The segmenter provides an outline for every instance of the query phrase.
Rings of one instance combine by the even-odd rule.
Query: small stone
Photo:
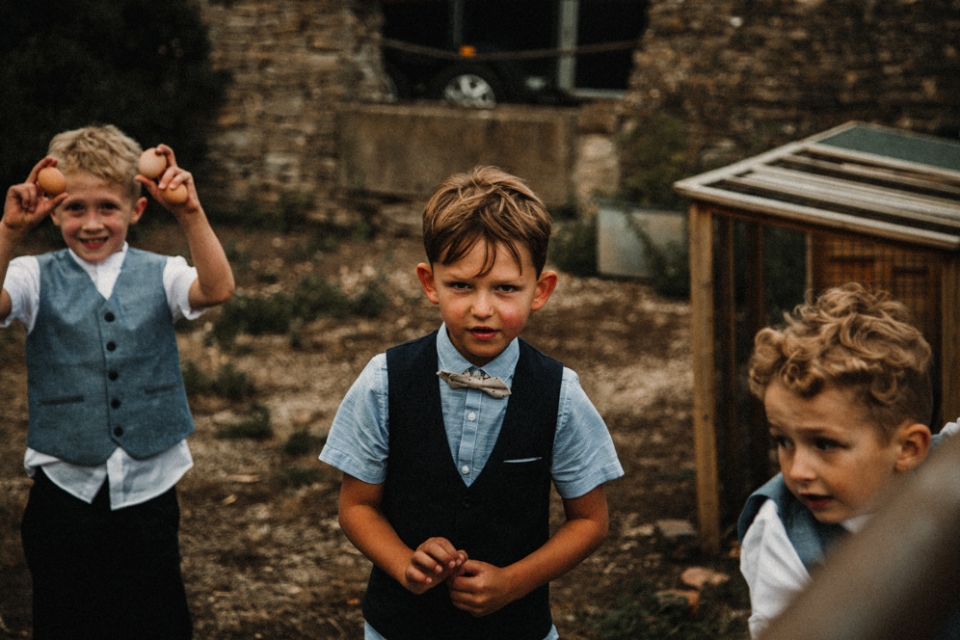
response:
[[[656,521],[656,527],[664,538],[671,540],[675,540],[687,537],[695,537],[697,534],[695,529],[689,521],[676,519],[665,519]]]
[[[687,568],[681,575],[681,580],[684,584],[698,589],[702,589],[704,585],[717,586],[726,582],[729,580],[729,576],[723,573],[717,572],[705,567],[696,566]]]

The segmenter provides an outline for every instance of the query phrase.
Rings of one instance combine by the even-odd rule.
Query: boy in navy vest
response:
[[[557,284],[557,273],[544,270],[552,221],[542,202],[518,179],[494,168],[484,167],[445,179],[427,204],[422,220],[427,261],[415,269],[428,299],[438,305],[443,322],[439,330],[374,357],[342,401],[320,458],[344,472],[338,513],[344,533],[374,564],[364,600],[365,639],[483,639],[540,640],[557,638],[549,607],[548,582],[566,573],[591,554],[608,534],[608,516],[603,484],[623,474],[606,426],[580,387],[576,374],[517,338],[532,312],[543,307]],[[548,526],[551,481],[563,500],[566,521],[551,537]]]
[[[162,144],[156,149],[169,165],[156,183],[138,174],[139,145],[112,125],[64,132],[52,138],[48,156],[34,167],[25,183],[9,187],[0,226],[0,321],[4,327],[16,318],[26,327],[29,417],[25,468],[34,481],[22,521],[22,540],[33,583],[34,639],[177,639],[193,637],[181,572],[178,540],[179,508],[174,485],[193,464],[185,439],[194,430],[183,384],[173,323],[180,317],[196,318],[204,308],[227,301],[235,285],[230,266],[200,204],[191,174],[177,165],[172,149]],[[139,220],[147,203],[142,187],[175,216],[185,232],[195,267],[190,267],[182,257],[167,257],[127,247],[127,228]],[[68,248],[47,254],[10,258],[29,230],[49,215],[58,227]],[[66,192],[50,198],[37,185],[40,170],[55,165],[65,176]],[[185,185],[187,201],[174,204],[163,190]]]
[[[810,574],[823,560],[832,543],[848,531],[859,531],[876,508],[878,496],[896,477],[916,467],[926,458],[931,442],[932,387],[928,369],[932,351],[918,329],[911,325],[907,308],[884,293],[870,293],[857,283],[826,290],[819,298],[798,307],[783,328],[765,328],[757,334],[749,368],[750,390],[763,401],[772,439],[777,451],[781,472],[750,496],[740,518],[741,570],[749,586],[752,612],[749,621],[751,635],[756,637],[810,581]],[[952,422],[941,434],[957,429]]]

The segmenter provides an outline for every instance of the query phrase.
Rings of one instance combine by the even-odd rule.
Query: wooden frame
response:
[[[735,164],[675,183],[676,190],[690,198],[689,233],[691,283],[691,343],[693,374],[693,429],[701,548],[710,553],[719,553],[724,529],[739,512],[743,497],[737,489],[744,479],[735,475],[747,468],[749,482],[756,487],[765,478],[758,475],[767,463],[766,448],[755,446],[765,428],[760,415],[744,416],[737,405],[738,383],[734,328],[735,323],[733,222],[745,223],[747,268],[751,278],[745,300],[750,331],[766,325],[763,304],[763,226],[774,226],[844,238],[853,243],[875,243],[928,254],[940,280],[939,320],[941,415],[951,420],[960,415],[960,145],[939,139],[858,123],[850,123]],[[888,156],[857,145],[888,144],[896,151]],[[743,440],[748,439],[747,460],[741,460]],[[815,285],[809,263],[805,282]],[[929,163],[921,161],[928,150],[934,158]]]

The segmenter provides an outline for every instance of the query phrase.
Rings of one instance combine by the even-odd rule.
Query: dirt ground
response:
[[[336,521],[339,473],[316,460],[319,448],[295,457],[280,450],[295,432],[325,436],[341,398],[370,357],[390,346],[436,328],[439,313],[421,294],[413,268],[422,258],[422,247],[416,238],[380,238],[363,242],[344,242],[327,250],[307,233],[276,234],[224,227],[218,231],[235,267],[240,295],[263,294],[293,289],[304,276],[315,272],[338,282],[348,294],[377,278],[391,299],[387,311],[375,319],[320,319],[295,327],[295,335],[242,336],[227,350],[207,339],[219,311],[211,311],[180,336],[181,359],[212,375],[229,363],[254,383],[254,396],[239,403],[208,395],[191,398],[197,429],[189,440],[196,466],[180,481],[182,566],[198,638],[212,640],[329,638],[362,639],[361,599],[370,565],[343,536]],[[554,617],[562,638],[570,640],[597,638],[590,615],[610,608],[640,579],[663,589],[690,589],[679,577],[688,567],[704,567],[728,575],[734,586],[741,580],[732,553],[710,558],[700,554],[694,537],[669,538],[658,524],[667,519],[696,523],[692,449],[688,303],[661,299],[643,282],[574,277],[561,272],[559,287],[545,308],[533,316],[524,337],[578,372],[583,386],[610,427],[626,476],[606,486],[611,519],[610,536],[598,552],[551,586]],[[0,333],[0,637],[30,637],[29,577],[19,545],[19,521],[30,484],[21,467],[26,433],[26,383],[22,354],[23,330],[18,325]],[[264,440],[218,439],[217,429],[248,417],[252,401],[268,407],[274,436]],[[143,248],[187,255],[177,228],[156,225],[140,229],[133,243]],[[292,469],[320,471],[319,480],[297,488],[283,482]],[[743,619],[748,605],[740,588],[724,614]]]

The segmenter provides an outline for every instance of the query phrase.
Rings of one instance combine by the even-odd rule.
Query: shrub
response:
[[[696,171],[696,162],[689,158],[686,126],[680,118],[664,114],[652,114],[638,120],[619,140],[622,167],[621,194],[624,199],[646,207],[685,209],[685,199],[672,188],[674,182],[687,176]]]
[[[93,123],[113,123],[147,147],[164,141],[176,150],[179,163],[190,168],[201,183],[209,124],[219,111],[230,77],[226,71],[214,71],[209,61],[210,43],[197,3],[190,0],[170,0],[158,3],[139,0],[39,0],[0,3],[0,20],[5,33],[0,45],[0,139],[8,152],[0,155],[0,178],[5,185],[21,182],[35,163],[43,157],[53,134]]]
[[[557,231],[551,239],[550,252],[551,261],[560,269],[576,276],[587,277],[597,275],[597,225],[595,216],[587,219],[569,221],[557,225]]]
[[[324,438],[312,434],[306,430],[298,430],[292,434],[288,440],[282,445],[281,449],[282,453],[291,456],[301,456],[317,452],[321,449],[325,441]]]
[[[627,223],[643,246],[652,274],[652,282],[656,292],[665,297],[677,299],[689,299],[690,289],[689,251],[687,243],[670,240],[663,244],[658,244],[635,218],[628,213],[624,213]]]
[[[259,403],[253,403],[250,408],[250,418],[227,425],[218,430],[216,438],[236,440],[242,439],[265,440],[273,436],[273,431],[270,420],[270,412],[268,407]]]
[[[293,465],[282,470],[279,474],[277,480],[281,487],[295,488],[303,486],[307,486],[325,480],[325,475],[321,470],[314,467],[299,465]]]
[[[227,363],[218,370],[216,376],[212,377],[206,373],[192,360],[187,360],[182,366],[185,388],[188,396],[203,395],[215,395],[236,401],[244,400],[253,394],[253,385],[246,373],[235,368],[232,363]]]
[[[658,593],[651,583],[640,582],[617,602],[615,607],[592,616],[591,623],[597,633],[597,640],[661,640],[665,638],[676,640],[722,640],[746,637],[745,619],[739,609],[743,595],[727,585],[704,589],[701,593],[698,611],[692,611],[686,599],[680,596]]]

